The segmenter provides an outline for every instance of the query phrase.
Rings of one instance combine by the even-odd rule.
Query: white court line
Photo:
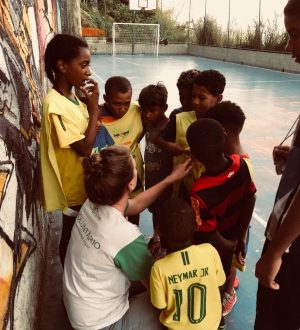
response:
[[[267,224],[267,222],[262,218],[254,211],[252,215],[253,218],[258,222],[265,228],[266,228]]]
[[[96,74],[94,70],[90,69],[90,70],[94,76],[98,78],[104,85],[105,83],[105,81],[97,74]]]
[[[126,60],[122,58],[114,57],[117,59],[121,61],[125,61],[124,62],[138,66],[142,66],[144,65],[140,64],[130,61]]]

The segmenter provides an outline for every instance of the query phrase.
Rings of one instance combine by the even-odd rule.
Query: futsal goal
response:
[[[158,56],[159,50],[160,28],[159,24],[128,23],[113,23],[112,34],[112,52],[113,56],[120,54],[129,54],[133,55],[138,54],[150,54]]]

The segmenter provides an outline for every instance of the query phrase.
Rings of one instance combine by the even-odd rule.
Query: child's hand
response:
[[[279,145],[280,146],[275,146],[273,150],[273,156],[274,164],[276,169],[276,173],[278,174],[282,174],[284,170],[285,165],[290,149],[290,147],[289,146],[285,146]]]
[[[182,147],[175,143],[169,143],[169,152],[176,156],[181,154],[185,152],[185,148],[184,150]]]
[[[87,107],[89,112],[92,110],[98,110],[98,105],[100,93],[99,90],[98,83],[93,80],[94,79],[88,79],[85,86],[81,86],[80,89],[84,94],[86,98]]]
[[[169,176],[169,178],[171,181],[173,183],[184,178],[189,173],[192,168],[192,163],[190,158],[184,162],[175,167],[175,168]]]
[[[238,240],[235,252],[237,262],[238,261],[241,265],[245,264],[246,250],[246,240],[244,239],[240,240]]]

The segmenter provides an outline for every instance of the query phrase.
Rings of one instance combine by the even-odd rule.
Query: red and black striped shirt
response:
[[[191,196],[192,204],[196,213],[197,222],[199,226],[198,229],[201,232],[210,232],[217,230],[220,232],[224,232],[236,227],[239,220],[241,208],[245,198],[255,194],[256,188],[252,180],[247,164],[243,158],[238,155],[234,154],[227,157],[231,160],[231,164],[226,170],[220,174],[216,175],[203,174],[200,178],[196,180],[191,189]]]

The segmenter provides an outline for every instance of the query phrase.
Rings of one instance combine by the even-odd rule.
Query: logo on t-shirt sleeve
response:
[[[66,131],[66,127],[65,127],[60,114],[59,116],[58,114],[58,118],[62,128],[63,128],[64,131]]]

